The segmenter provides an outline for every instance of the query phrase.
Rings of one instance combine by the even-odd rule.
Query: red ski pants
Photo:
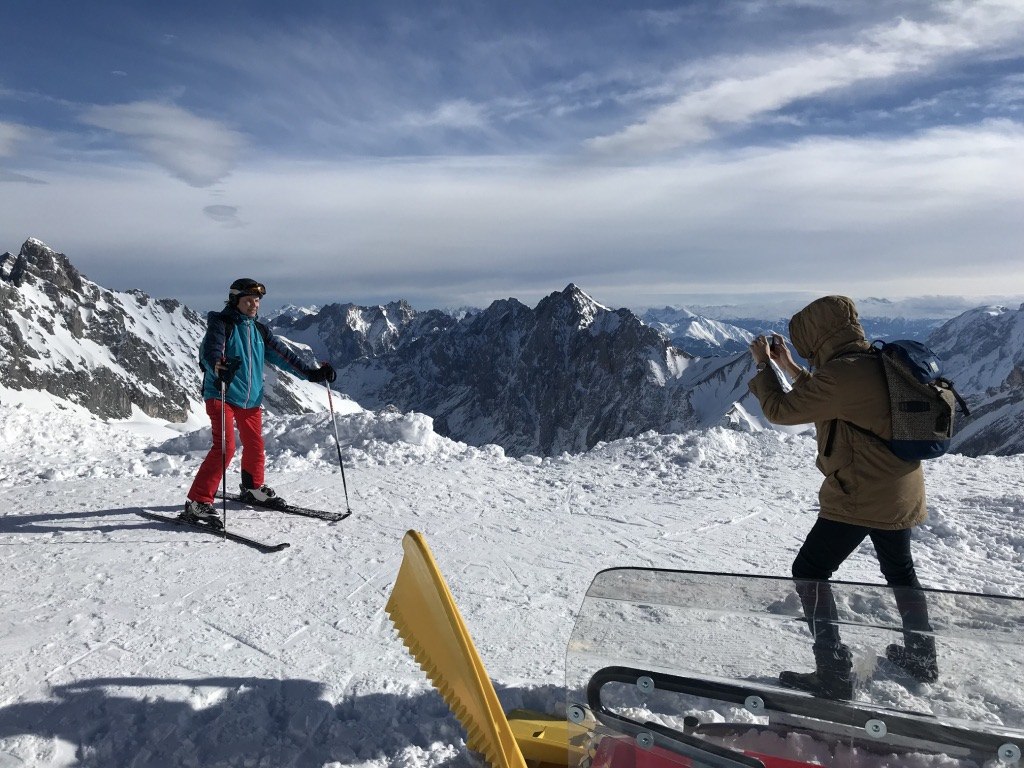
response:
[[[225,420],[226,452],[222,460],[221,429],[221,399],[210,399],[205,401],[206,410],[211,420],[213,436],[213,445],[200,467],[187,496],[190,500],[213,503],[222,478],[222,463],[229,464],[235,452],[235,425],[238,430],[242,445],[241,469],[253,487],[259,488],[264,484],[265,446],[262,434],[262,411],[260,407],[242,408],[225,403]]]

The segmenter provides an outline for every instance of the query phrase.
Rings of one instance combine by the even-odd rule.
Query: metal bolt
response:
[[[586,713],[583,707],[574,703],[567,708],[567,717],[570,722],[577,724],[582,724],[586,718]]]
[[[998,758],[1001,762],[1008,763],[1016,763],[1020,761],[1021,757],[1021,749],[1015,744],[1011,743],[1007,743],[1000,746],[997,752]]]
[[[745,708],[750,712],[754,714],[762,714],[766,708],[763,699],[758,696],[753,695],[746,697],[744,704]]]
[[[887,733],[887,726],[882,720],[872,719],[866,722],[864,727],[870,737],[878,739],[885,737]]]
[[[654,736],[648,732],[641,732],[636,735],[635,740],[637,744],[641,749],[648,750],[654,746]]]
[[[655,684],[652,678],[648,676],[642,676],[637,679],[636,685],[641,692],[649,693],[655,690]]]

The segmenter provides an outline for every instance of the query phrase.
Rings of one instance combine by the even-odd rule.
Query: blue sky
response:
[[[199,310],[218,305],[230,280],[247,275],[268,283],[268,303],[381,302],[405,297],[418,307],[479,305],[512,295],[529,303],[573,281],[607,305],[641,307],[749,294],[842,292],[857,296],[1020,295],[1024,289],[1024,2],[1009,0],[850,3],[778,0],[638,4],[634,2],[261,2],[87,3],[5,0],[0,10],[0,198],[0,252],[35,236],[66,254],[88,277],[107,286],[182,299]]]

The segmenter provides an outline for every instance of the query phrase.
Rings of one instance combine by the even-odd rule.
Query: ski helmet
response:
[[[229,291],[228,303],[232,306],[236,306],[240,298],[244,296],[256,296],[262,298],[266,293],[265,285],[255,280],[248,278],[241,278],[234,281],[231,285]]]

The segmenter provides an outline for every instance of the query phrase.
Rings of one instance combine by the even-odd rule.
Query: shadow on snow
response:
[[[465,748],[465,735],[438,693],[431,689],[406,695],[403,691],[354,694],[333,705],[323,698],[323,685],[311,680],[218,677],[189,679],[131,678],[98,678],[53,688],[53,697],[43,701],[12,703],[0,709],[0,763],[5,755],[19,760],[17,738],[28,736],[71,743],[82,766],[130,765],[134,768],[173,766],[288,766],[296,768],[319,768],[325,764],[380,761],[388,765],[410,765],[421,761],[408,753],[433,753],[428,763],[479,768],[480,759]],[[521,707],[550,711],[564,702],[564,690],[555,686],[529,689],[499,688],[499,697],[506,709]],[[166,687],[186,688],[188,693],[172,700],[149,691],[134,697],[125,689]],[[438,754],[438,744],[452,744],[451,755]]]
[[[52,534],[56,532],[85,532],[110,533],[118,531],[150,529],[168,531],[167,525],[138,515],[140,511],[145,510],[173,517],[182,511],[184,502],[181,504],[136,506],[114,509],[74,512],[61,512],[19,515],[0,515],[0,535],[34,533]],[[100,522],[106,517],[126,516],[122,522],[108,523]],[[245,514],[250,511],[229,507],[229,511]],[[93,520],[99,521],[95,524],[87,524]],[[172,528],[171,530],[180,530],[187,531],[187,529]]]

